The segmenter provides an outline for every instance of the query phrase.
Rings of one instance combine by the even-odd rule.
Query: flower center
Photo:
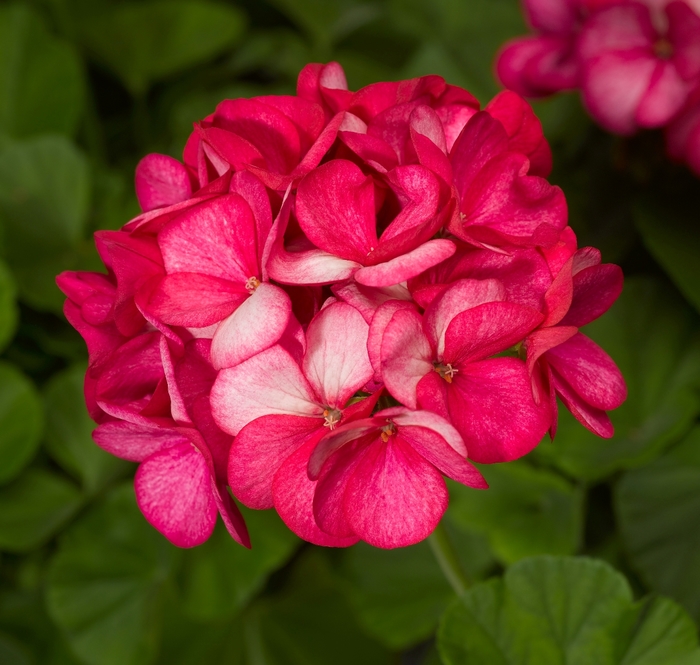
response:
[[[665,60],[670,59],[673,55],[673,45],[668,40],[664,38],[660,38],[655,42],[654,47],[654,52],[657,57]]]
[[[383,442],[387,443],[390,437],[396,434],[396,427],[393,422],[387,420],[387,424],[381,428],[381,433],[380,435]]]
[[[443,379],[449,383],[451,383],[456,373],[458,373],[458,369],[454,368],[451,364],[447,363],[439,363],[434,365],[434,369]]]
[[[255,276],[251,276],[246,280],[245,285],[246,290],[251,294],[260,286],[261,282]]]
[[[324,426],[329,428],[332,431],[342,418],[342,414],[341,410],[328,408],[323,411],[323,415],[325,419]]]

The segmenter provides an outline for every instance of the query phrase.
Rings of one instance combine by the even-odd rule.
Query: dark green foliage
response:
[[[556,441],[545,440],[525,461],[482,469],[492,488],[485,493],[451,485],[452,501],[445,522],[447,535],[473,587],[459,600],[447,582],[428,542],[389,552],[361,544],[344,551],[322,550],[300,542],[272,512],[245,511],[254,546],[251,552],[234,543],[220,524],[207,544],[187,552],[174,548],[147,523],[135,505],[131,480],[135,465],[112,458],[94,445],[83,395],[84,343],[62,318],[62,297],[53,279],[60,270],[101,270],[91,237],[94,230],[118,228],[139,212],[133,192],[133,166],[150,150],[179,156],[193,125],[226,97],[294,93],[297,72],[309,61],[341,61],[353,89],[377,81],[434,73],[469,89],[485,104],[498,90],[491,64],[502,42],[526,30],[517,0],[19,0],[0,4],[0,566],[0,663],[6,665],[382,665],[391,663],[467,665],[699,665],[696,627],[678,604],[647,593],[664,593],[700,619],[700,434],[700,222],[697,178],[666,160],[659,135],[648,133],[629,139],[613,138],[592,125],[575,95],[563,95],[534,104],[555,154],[552,181],[564,188],[579,244],[600,247],[604,261],[621,263],[627,277],[624,293],[609,313],[584,331],[611,353],[626,377],[630,399],[612,415],[616,437],[602,441],[585,430],[562,408]],[[573,558],[583,552],[600,560]]]

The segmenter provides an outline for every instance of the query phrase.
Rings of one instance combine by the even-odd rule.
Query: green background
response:
[[[135,504],[131,482],[134,466],[106,455],[93,444],[81,386],[87,355],[82,340],[65,321],[54,275],[64,269],[101,269],[90,235],[97,229],[117,229],[139,211],[133,192],[133,170],[140,157],[153,150],[179,156],[192,125],[225,97],[294,93],[297,72],[308,62],[341,61],[353,90],[368,83],[434,73],[469,89],[484,103],[499,90],[493,75],[493,55],[505,40],[526,31],[516,0],[245,0],[226,2],[198,0],[29,0],[0,4],[0,532],[0,662],[4,665],[209,665],[464,664],[699,665],[700,594],[700,184],[686,169],[665,160],[662,134],[651,132],[625,140],[602,133],[586,116],[575,93],[535,103],[554,152],[553,182],[563,187],[580,245],[594,245],[626,271],[626,287],[617,305],[587,330],[617,361],[629,384],[629,400],[612,415],[617,435],[607,442],[588,433],[562,409],[559,435],[519,462],[482,469],[492,488],[483,494],[454,485],[445,528],[473,587],[459,600],[446,582],[428,542],[400,550],[380,551],[361,544],[342,552],[302,544],[271,512],[246,512],[255,548],[250,552],[236,545],[220,527],[202,547],[185,551],[174,548],[144,521]]]

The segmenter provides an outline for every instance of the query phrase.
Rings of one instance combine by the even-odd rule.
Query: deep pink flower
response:
[[[441,415],[453,423],[464,439],[469,457],[477,462],[492,463],[515,459],[529,452],[540,440],[549,427],[551,417],[549,403],[534,403],[528,374],[523,362],[513,357],[491,357],[517,344],[542,321],[543,317],[537,310],[507,301],[504,286],[496,280],[465,280],[457,281],[429,306],[424,315],[405,307],[398,309],[387,323],[378,311],[372,326],[386,324],[381,337],[381,374],[387,388],[395,398],[408,407],[427,409]]]
[[[633,1],[604,8],[589,18],[583,27],[578,46],[581,68],[581,83],[584,101],[590,112],[604,128],[620,134],[630,134],[640,127],[659,127],[665,125],[682,107],[700,75],[700,18],[685,1],[675,0],[666,4],[663,24],[655,25],[653,13],[645,3]]]
[[[700,176],[700,87],[698,87],[689,98],[684,109],[672,120],[666,128],[666,141],[668,153],[673,159],[686,162],[695,173]]]

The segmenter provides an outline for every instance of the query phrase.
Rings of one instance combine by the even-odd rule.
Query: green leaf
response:
[[[350,665],[388,665],[391,661],[389,653],[373,640],[367,637],[359,627],[335,582],[323,550],[312,549],[297,563],[292,579],[283,592],[273,599],[265,599],[247,616],[248,657],[250,663],[265,663],[269,665]]]
[[[99,448],[94,442],[91,435],[95,425],[89,416],[86,408],[83,386],[86,368],[82,362],[54,375],[44,388],[44,399],[47,423],[46,446],[49,453],[65,470],[79,479],[87,494],[93,494],[109,482],[131,468],[130,464],[111,455]]]
[[[38,447],[43,430],[44,420],[40,398],[32,382],[13,366],[0,360],[0,483],[4,483],[14,478],[31,461]]]
[[[33,665],[33,659],[29,650],[17,640],[10,636],[0,632],[0,662],[4,665]]]
[[[616,489],[615,498],[623,540],[631,562],[652,589],[670,596],[682,604],[696,619],[700,619],[700,491],[700,427],[696,427],[680,444],[650,465],[625,473]]]
[[[103,10],[79,22],[80,39],[94,56],[118,76],[133,95],[142,96],[152,83],[206,61],[221,53],[234,44],[243,33],[245,22],[243,14],[234,7],[204,0],[158,0],[150,2],[123,2],[105,5]]]
[[[0,351],[4,348],[13,337],[17,326],[19,313],[16,301],[16,288],[13,278],[4,261],[0,261]]]
[[[627,279],[623,294],[608,313],[584,329],[616,362],[626,380],[629,392],[627,401],[610,415],[615,428],[615,436],[610,440],[601,439],[584,428],[561,406],[559,410],[560,423],[555,442],[543,441],[534,455],[555,465],[574,477],[589,479],[602,478],[617,470],[641,465],[659,455],[667,446],[681,438],[690,428],[700,410],[700,346],[694,313],[673,290],[650,278]]]
[[[700,201],[694,189],[684,191],[682,197],[666,197],[662,200],[647,197],[635,207],[635,220],[647,248],[654,257],[663,267],[687,299],[700,311],[700,265],[697,258],[700,254],[700,229],[697,224],[697,212]]]
[[[345,552],[341,573],[346,582],[345,589],[358,620],[365,630],[391,649],[403,649],[428,638],[433,634],[441,615],[455,596],[442,571],[428,542],[424,541],[410,547],[388,550],[377,549],[363,543],[354,546]],[[494,563],[484,537],[467,529],[455,527],[449,516],[444,520],[450,539],[469,578],[480,578]],[[453,511],[452,504],[448,516]]]
[[[558,665],[562,663],[608,665],[687,665],[700,663],[697,635],[693,622],[677,605],[666,599],[646,599],[634,604],[631,591],[624,577],[606,564],[591,559],[542,556],[524,560],[509,568],[502,579],[480,584],[467,591],[444,615],[438,635],[439,650],[446,665]]]
[[[84,96],[84,77],[81,62],[71,45],[51,35],[38,15],[26,4],[12,4],[0,7],[0,132],[18,138],[44,133],[56,132],[70,135],[74,134],[81,116]]]
[[[522,462],[515,462],[507,464],[483,466],[481,470],[490,486],[486,491],[475,490],[456,484],[451,485],[451,508],[454,519],[465,526],[469,526],[486,534],[494,554],[503,564],[510,564],[523,558],[539,554],[573,554],[579,545],[583,523],[583,495],[581,490],[551,471],[536,469]]]
[[[158,644],[163,589],[172,568],[175,549],[146,522],[136,506],[133,490],[129,483],[115,490],[63,534],[58,551],[51,563],[48,577],[47,604],[51,617],[64,632],[74,652],[88,665],[141,665],[152,661]]]
[[[515,0],[470,0],[468,9],[462,0],[438,0],[428,3],[418,0],[391,0],[392,18],[395,24],[426,42],[434,43],[433,49],[444,51],[443,61],[451,61],[460,72],[470,91],[484,103],[501,89],[493,74],[493,61],[497,51],[506,40],[526,32],[519,3]]]
[[[204,544],[185,553],[182,580],[183,609],[189,617],[203,621],[234,616],[261,588],[269,575],[286,562],[300,543],[299,539],[287,528],[274,511],[261,511],[243,510],[253,543],[252,551],[242,547],[232,539],[220,522],[212,537]]]
[[[43,469],[32,468],[8,485],[0,489],[0,549],[16,552],[21,552],[33,549],[44,543],[74,515],[82,503],[82,495],[74,485],[58,475]]]

